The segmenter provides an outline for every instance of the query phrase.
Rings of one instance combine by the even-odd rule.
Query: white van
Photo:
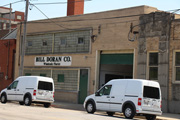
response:
[[[19,101],[19,104],[22,105],[30,106],[32,102],[35,103],[39,103],[44,104],[44,107],[49,107],[54,100],[54,83],[52,78],[36,76],[21,76],[23,77],[19,77],[10,84],[6,89],[2,90],[0,96],[1,94],[1,103],[5,103],[8,101]]]
[[[136,115],[142,115],[146,116],[146,119],[151,120],[152,120],[156,119],[156,115],[160,115],[162,114],[161,107],[161,93],[160,86],[158,82],[146,80],[136,79],[115,79],[110,81],[101,88],[94,94],[86,97],[86,98],[84,102],[84,107],[88,113],[93,113],[97,110],[99,110],[106,111],[109,116],[114,116],[115,112],[119,112],[124,113],[125,118],[131,119]]]

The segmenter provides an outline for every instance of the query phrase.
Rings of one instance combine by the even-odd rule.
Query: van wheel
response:
[[[114,112],[105,112],[109,115],[107,116],[112,116],[116,113]]]
[[[49,108],[51,104],[49,103],[44,103],[44,107],[47,108]]]
[[[156,119],[156,115],[147,115],[145,116],[147,120],[155,120]]]
[[[20,105],[24,105],[24,102],[19,102]]]
[[[133,119],[134,115],[135,117],[135,112],[132,106],[130,105],[126,105],[123,113],[124,113],[125,118],[132,119]]]
[[[7,101],[7,97],[5,93],[1,95],[1,103],[4,103],[4,105]]]
[[[32,101],[31,97],[28,95],[26,95],[24,99],[24,103],[26,106],[30,106]]]
[[[88,102],[86,105],[86,110],[88,113],[92,113],[92,115],[95,111],[95,106],[92,102]]]

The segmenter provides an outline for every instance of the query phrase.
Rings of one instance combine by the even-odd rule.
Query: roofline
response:
[[[61,17],[49,18],[52,20],[59,19],[68,18],[72,17],[70,18],[75,17],[84,16],[89,15],[98,14],[110,12],[121,11],[130,9],[139,8],[147,8],[145,7],[150,8],[152,8],[158,10],[156,7],[153,7],[145,5],[140,5],[142,6],[137,6],[125,8],[113,10],[110,10],[98,12],[90,13],[78,15],[66,16]],[[41,20],[37,20],[27,21],[30,22],[34,22],[47,20],[49,19],[39,19]]]

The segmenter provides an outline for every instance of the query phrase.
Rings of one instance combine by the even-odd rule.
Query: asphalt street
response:
[[[0,102],[0,120],[125,120],[125,118],[119,114],[116,115],[112,117],[108,116],[103,112],[97,112],[94,114],[89,114],[85,111],[72,110],[59,108],[49,107],[51,108],[45,108],[42,106],[38,105],[26,106],[22,106],[16,103],[11,103],[1,104]],[[137,119],[134,120],[138,120],[138,117]]]

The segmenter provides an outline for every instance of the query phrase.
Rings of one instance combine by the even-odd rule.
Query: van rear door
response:
[[[52,101],[53,99],[53,83],[52,82],[40,81],[38,83],[38,89],[36,93],[36,95],[37,99],[42,100]]]
[[[151,111],[155,112],[156,111],[161,111],[161,101],[160,97],[161,99],[160,93],[160,89],[156,87],[148,86],[144,86],[143,95],[142,105],[142,109],[147,111]]]

